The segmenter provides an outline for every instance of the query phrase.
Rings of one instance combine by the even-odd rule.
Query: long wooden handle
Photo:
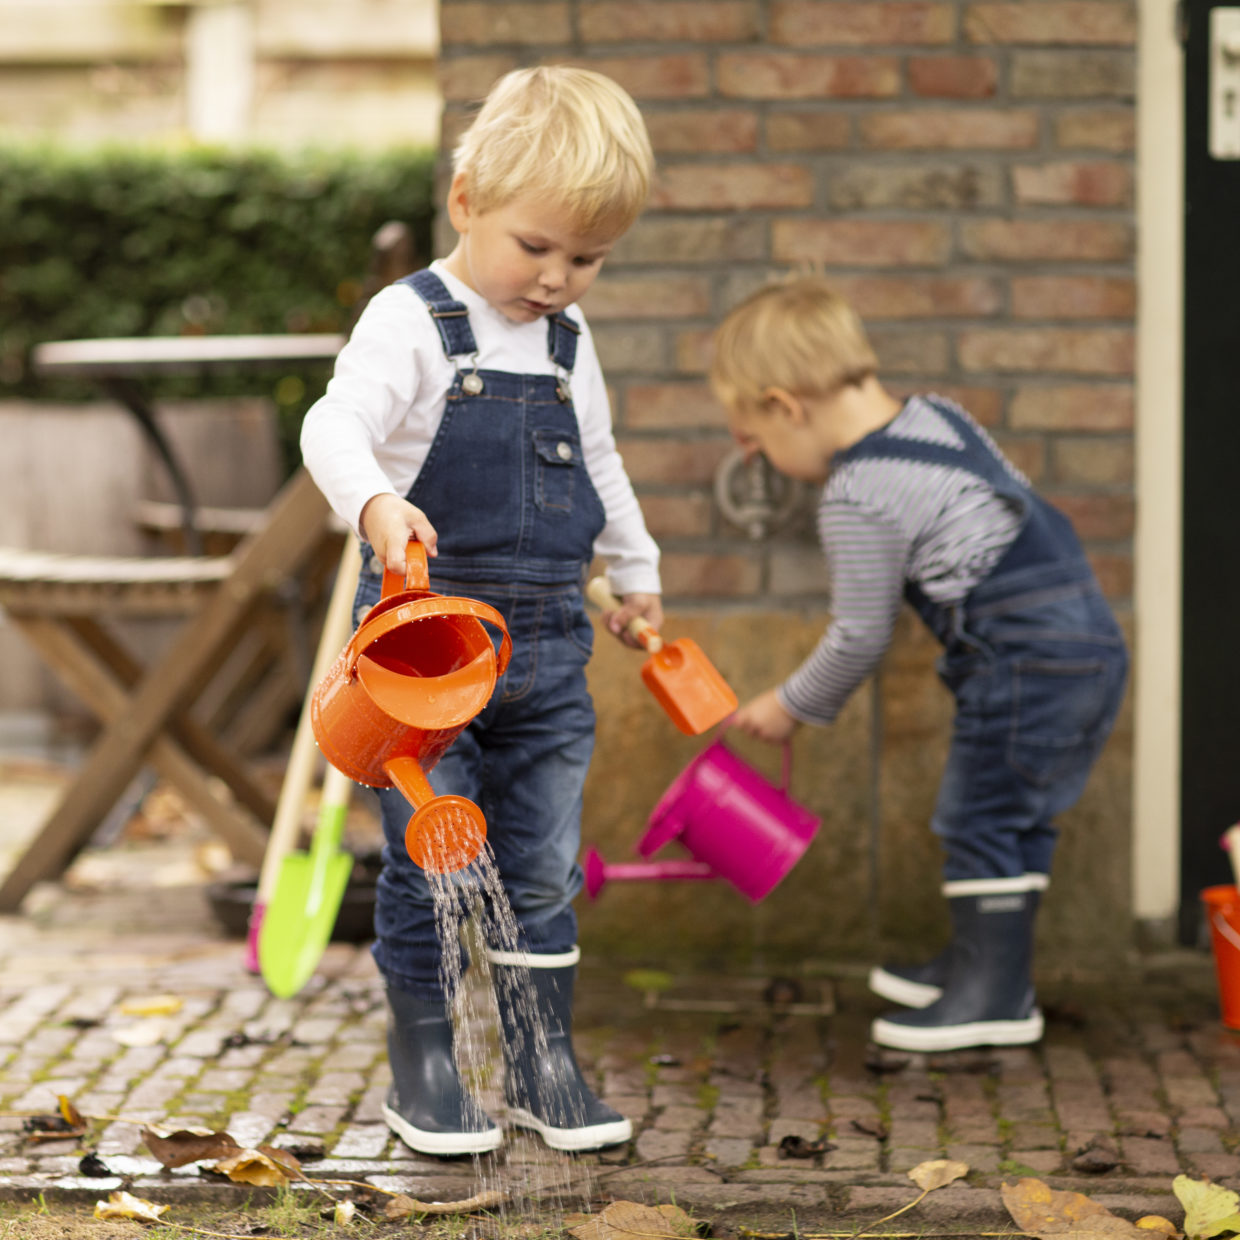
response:
[[[317,749],[311,722],[310,703],[314,690],[346,643],[352,631],[352,607],[361,564],[360,544],[350,535],[346,540],[323,625],[304,704],[291,747],[289,761],[279,797],[256,891],[256,902],[265,905],[273,893],[283,860],[292,849],[297,837],[305,798],[314,773]]]
[[[626,626],[629,633],[650,653],[656,653],[663,648],[663,641],[659,633],[647,620],[639,616],[631,619]],[[611,591],[607,580],[603,577],[595,577],[588,582],[586,589],[587,598],[602,611],[616,611],[622,606],[621,602]]]

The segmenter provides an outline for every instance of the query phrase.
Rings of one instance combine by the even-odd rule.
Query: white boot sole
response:
[[[1036,1042],[1043,1036],[1044,1023],[1041,1011],[1036,1008],[1029,1017],[1020,1020],[974,1022],[951,1026],[925,1027],[907,1026],[880,1018],[871,1023],[871,1038],[877,1045],[900,1050],[926,1052],[956,1050],[984,1046],[1024,1045]]]
[[[926,1007],[940,998],[942,994],[942,988],[930,984],[918,983],[895,975],[880,967],[873,967],[870,972],[867,983],[870,990],[892,1002],[918,1009]]]
[[[477,1132],[431,1132],[419,1129],[404,1119],[388,1105],[384,1104],[382,1114],[389,1128],[408,1146],[416,1152],[437,1155],[451,1155],[472,1154],[489,1152],[499,1147],[503,1139],[503,1131],[498,1126]]]
[[[627,1118],[591,1126],[575,1128],[558,1128],[548,1125],[524,1108],[509,1106],[507,1113],[508,1121],[516,1126],[537,1131],[549,1148],[562,1151],[586,1151],[624,1143],[632,1138],[632,1124]]]

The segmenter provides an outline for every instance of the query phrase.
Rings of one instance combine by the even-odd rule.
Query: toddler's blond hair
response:
[[[760,410],[769,388],[782,388],[797,396],[826,397],[846,385],[860,383],[877,372],[877,359],[860,320],[848,302],[819,275],[795,275],[764,286],[741,301],[725,317],[714,334],[710,381],[717,398],[730,410],[741,412]]]
[[[504,205],[521,193],[544,195],[568,209],[576,226],[585,232],[614,227],[619,235],[634,222],[648,198],[654,160],[644,121],[630,96],[610,78],[590,70],[559,65],[513,70],[494,84],[475,120],[459,142],[454,154],[454,172],[462,174],[474,208],[482,213]]]

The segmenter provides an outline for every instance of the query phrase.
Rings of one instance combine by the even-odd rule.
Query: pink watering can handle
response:
[[[789,789],[791,770],[792,744],[790,740],[784,740],[781,746],[781,779],[780,788],[786,795]],[[722,722],[717,740],[721,740],[733,726],[729,719]]]

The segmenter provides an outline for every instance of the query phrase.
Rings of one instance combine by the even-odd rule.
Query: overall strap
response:
[[[835,458],[836,466],[855,460],[868,459],[896,459],[919,463],[939,465],[968,472],[984,481],[1002,498],[1018,500],[1027,506],[1029,494],[1009,472],[994,451],[978,433],[969,421],[944,401],[922,398],[947,423],[963,442],[961,447],[883,434],[868,436]]]
[[[423,269],[396,282],[409,285],[426,304],[442,340],[446,356],[450,359],[459,355],[471,355],[477,353],[477,346],[469,321],[468,310],[464,303],[453,299],[443,282],[431,270]]]
[[[556,366],[565,372],[571,374],[575,361],[577,345],[577,338],[580,333],[580,326],[562,310],[548,317],[548,355]]]

